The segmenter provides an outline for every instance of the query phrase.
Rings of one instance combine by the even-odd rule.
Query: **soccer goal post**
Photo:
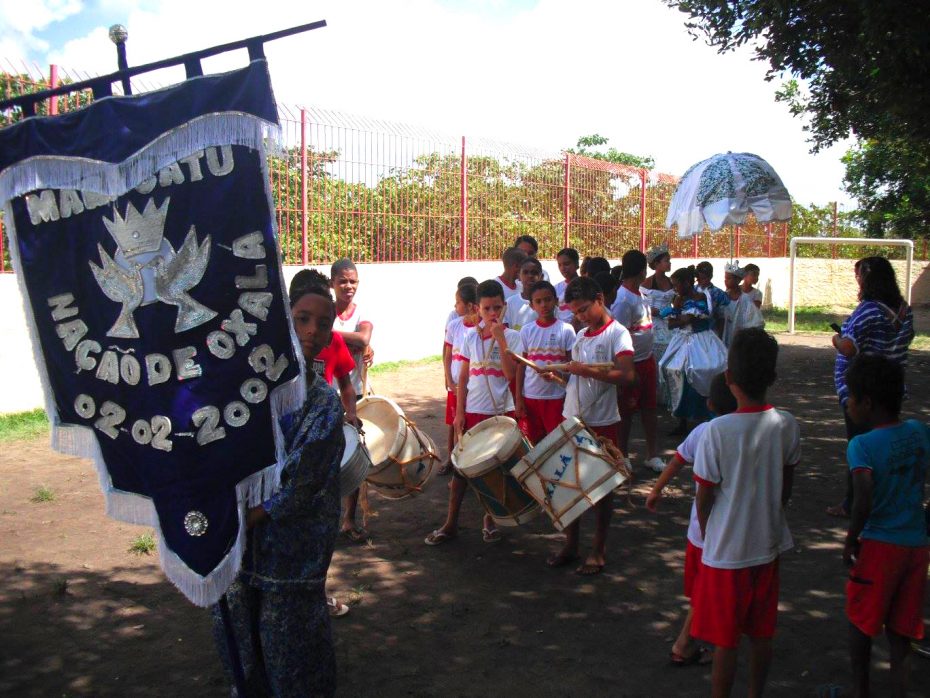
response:
[[[911,278],[914,248],[913,240],[895,239],[865,238],[813,237],[795,237],[790,242],[790,266],[789,297],[788,334],[795,334],[795,275],[797,246],[801,244],[838,244],[849,245],[902,247],[906,249],[905,297],[909,305],[911,301]]]

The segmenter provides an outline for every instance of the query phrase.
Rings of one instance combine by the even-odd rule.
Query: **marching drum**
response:
[[[564,421],[514,466],[511,473],[549,516],[557,529],[561,531],[614,489],[629,479],[631,475],[624,465],[606,451],[580,419],[572,417]]]
[[[365,479],[372,465],[372,461],[367,448],[361,440],[358,430],[350,424],[344,424],[343,429],[346,443],[340,467],[340,493],[343,498],[357,490]]]
[[[483,421],[463,434],[451,455],[452,462],[477,495],[485,509],[500,526],[515,526],[527,522],[539,513],[539,505],[523,489],[510,473],[514,465],[529,452],[531,446],[520,431],[516,421],[506,416],[495,416]]]
[[[363,422],[364,437],[373,465],[365,480],[381,495],[390,499],[399,499],[418,494],[428,480],[439,457],[436,447],[430,438],[406,417],[398,405],[388,398],[370,395],[357,403],[357,415]]]

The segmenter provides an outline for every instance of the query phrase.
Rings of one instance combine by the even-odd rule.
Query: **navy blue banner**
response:
[[[290,326],[262,141],[275,113],[265,62],[256,60],[249,68],[220,76],[196,79],[150,95],[102,100],[81,111],[59,117],[32,119],[0,132],[0,144],[13,143],[22,150],[14,162],[3,144],[0,183],[8,195],[6,209],[12,223],[14,263],[25,295],[57,446],[64,451],[96,458],[110,514],[123,520],[154,525],[159,531],[162,563],[168,575],[194,603],[209,604],[220,596],[239,568],[243,535],[242,511],[270,496],[278,485],[280,442],[277,419],[298,406],[303,393],[300,359]]]

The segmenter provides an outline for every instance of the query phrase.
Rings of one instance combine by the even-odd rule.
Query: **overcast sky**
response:
[[[659,170],[674,174],[717,152],[749,150],[769,160],[799,203],[851,202],[841,189],[843,146],[811,156],[802,123],[773,99],[779,82],[764,82],[766,65],[752,59],[748,50],[723,55],[687,35],[683,15],[657,0],[413,0],[307,0],[301,3],[278,0],[0,0],[0,59],[18,66],[25,60],[45,73],[50,62],[71,70],[98,74],[115,70],[115,51],[107,36],[107,27],[119,21],[129,29],[129,64],[139,64],[324,18],[329,27],[271,43],[266,48],[278,103],[330,108],[377,118],[411,123],[467,136],[484,136],[554,152],[574,144],[579,136],[598,132],[620,150],[653,157]],[[245,51],[205,62],[206,73],[245,65]],[[171,75],[158,77],[159,85],[171,82]]]

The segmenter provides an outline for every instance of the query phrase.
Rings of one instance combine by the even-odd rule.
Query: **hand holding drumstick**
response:
[[[555,364],[542,367],[520,355],[508,350],[513,359],[536,371],[545,380],[553,381],[562,385],[566,384],[566,380],[554,373],[554,368]]]

